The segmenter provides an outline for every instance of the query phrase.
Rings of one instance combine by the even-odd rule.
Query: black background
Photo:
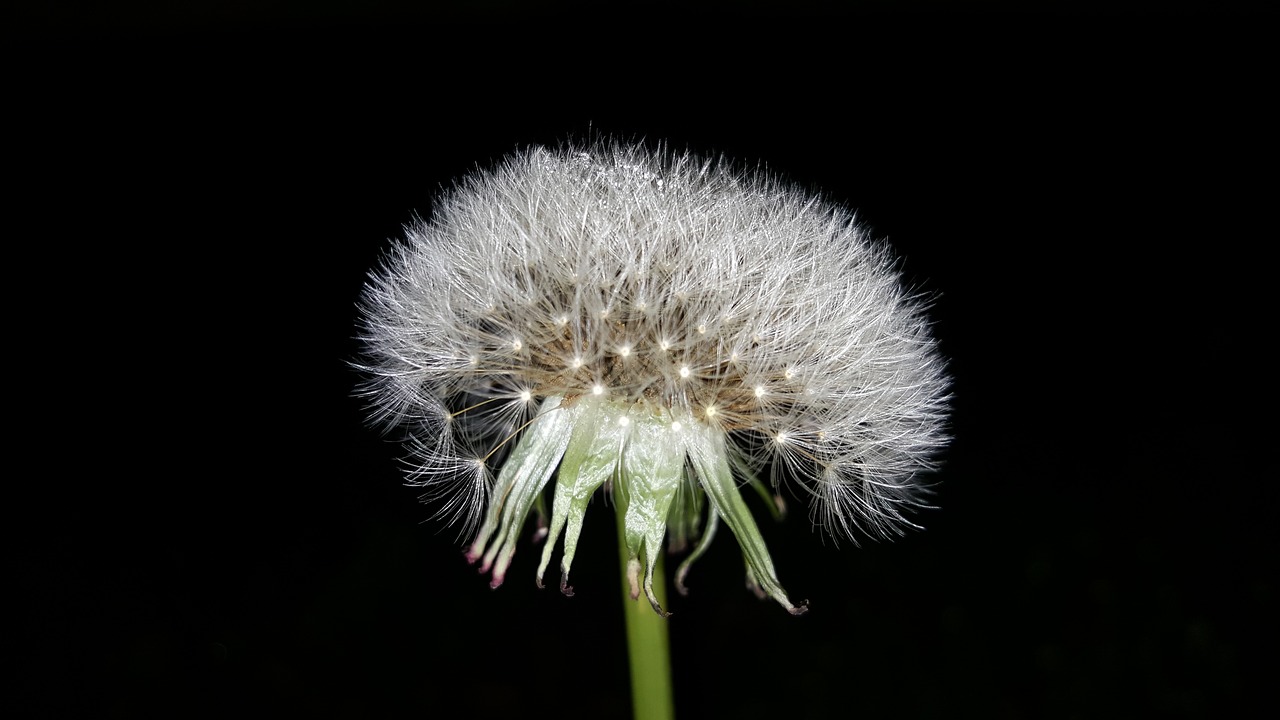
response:
[[[1265,434],[1267,338],[1260,248],[1274,243],[1274,162],[1265,109],[1274,84],[1271,18],[1186,16],[877,15],[783,20],[644,11],[584,25],[582,16],[442,19],[383,10],[366,15],[227,12],[155,19],[43,16],[11,46],[15,218],[11,328],[19,418],[17,487],[44,491],[10,507],[19,521],[11,591],[20,599],[18,705],[37,715],[188,716],[245,714],[627,717],[629,703],[613,532],[604,503],[592,507],[575,565],[575,598],[533,587],[534,553],[527,541],[499,591],[464,562],[460,544],[403,485],[398,446],[365,426],[355,387],[355,306],[365,275],[414,212],[427,215],[440,188],[519,147],[593,135],[643,139],[755,163],[847,206],[902,254],[906,280],[938,295],[932,317],[955,379],[954,436],[925,528],[896,542],[833,547],[799,513],[763,527],[785,588],[812,608],[798,619],[744,591],[739,553],[726,533],[690,576],[692,594],[669,603],[677,709],[687,717],[1205,717],[1244,711],[1262,697],[1275,641],[1272,445]]]

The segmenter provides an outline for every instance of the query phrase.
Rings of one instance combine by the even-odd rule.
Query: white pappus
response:
[[[468,176],[440,198],[429,219],[415,221],[372,275],[361,300],[364,386],[375,421],[406,425],[416,467],[409,478],[472,536],[466,557],[502,584],[526,518],[535,507],[543,524],[545,487],[555,477],[550,520],[537,577],[539,586],[562,531],[561,589],[572,595],[567,579],[588,503],[599,488],[609,488],[624,520],[633,598],[643,589],[657,612],[665,614],[652,590],[652,571],[665,539],[675,548],[695,547],[675,575],[681,593],[690,562],[702,553],[723,521],[741,545],[750,586],[798,614],[806,605],[789,601],[740,489],[753,486],[776,512],[782,486],[808,502],[812,520],[837,537],[898,534],[923,493],[921,478],[947,441],[948,379],[929,327],[922,298],[904,289],[888,246],[869,239],[847,210],[761,174],[746,172],[727,162],[621,143],[598,142],[582,146],[521,151],[487,171]]]

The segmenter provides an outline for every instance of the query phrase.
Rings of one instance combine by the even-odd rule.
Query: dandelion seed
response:
[[[726,524],[742,548],[749,584],[795,614],[806,608],[787,597],[740,487],[768,482],[781,505],[781,484],[809,502],[811,520],[837,538],[899,534],[924,493],[920,477],[946,443],[947,378],[919,298],[903,289],[887,246],[869,240],[845,210],[766,177],[747,175],[727,163],[618,144],[598,144],[574,150],[532,149],[463,181],[443,198],[435,215],[412,225],[368,283],[361,303],[371,416],[407,425],[418,468],[409,479],[471,536],[466,556],[500,585],[513,561],[522,527],[547,485],[553,483],[551,520],[536,576],[540,583],[562,534],[561,588],[570,595],[569,574],[589,501],[609,480],[625,520],[625,543],[635,587],[663,614],[652,589],[653,571],[669,527],[681,537]],[[737,474],[768,467],[765,479]],[[689,560],[676,573],[683,590]]]

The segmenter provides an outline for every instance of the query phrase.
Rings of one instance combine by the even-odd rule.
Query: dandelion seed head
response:
[[[669,444],[671,476],[696,493],[728,468],[771,467],[769,481],[809,500],[812,520],[836,537],[893,535],[912,525],[907,514],[922,502],[922,481],[947,439],[948,380],[925,316],[926,301],[903,287],[890,249],[868,237],[844,208],[766,176],[744,172],[729,162],[604,141],[582,148],[533,148],[463,180],[438,200],[433,216],[415,221],[370,278],[361,303],[367,397],[373,418],[409,427],[416,468],[411,477],[450,519],[479,530],[468,554],[501,579],[510,560],[506,524],[524,522],[495,514],[510,490],[505,479],[510,463],[542,463],[544,485],[561,461],[606,425],[625,431],[616,471],[625,477],[629,460],[653,449],[650,431],[682,438]],[[756,527],[710,492],[711,508],[740,536]],[[768,564],[752,568],[769,593],[791,609]]]

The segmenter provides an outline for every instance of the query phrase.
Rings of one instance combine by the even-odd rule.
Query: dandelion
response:
[[[888,247],[870,240],[846,210],[763,175],[748,174],[723,161],[621,144],[597,143],[579,148],[531,149],[466,179],[442,198],[429,219],[415,221],[372,277],[362,301],[368,395],[377,421],[407,425],[416,466],[409,479],[471,536],[466,556],[499,587],[509,571],[526,518],[536,509],[545,541],[535,576],[540,586],[561,536],[560,588],[571,596],[570,571],[589,503],[601,488],[611,492],[621,519],[632,598],[644,592],[656,613],[665,614],[653,589],[655,564],[664,546],[693,549],[675,573],[676,587],[683,593],[691,562],[703,553],[723,523],[743,550],[749,586],[798,615],[807,608],[786,594],[742,490],[754,489],[780,509],[782,488],[807,502],[812,521],[837,538],[899,534],[923,496],[922,476],[944,443],[948,380],[926,320],[923,299],[903,287]],[[541,508],[553,477],[549,523]]]

